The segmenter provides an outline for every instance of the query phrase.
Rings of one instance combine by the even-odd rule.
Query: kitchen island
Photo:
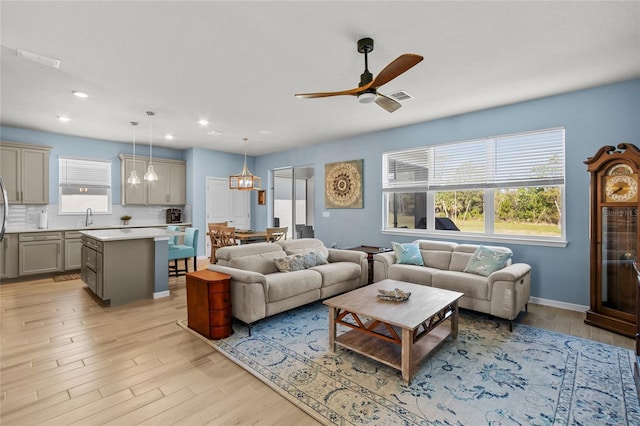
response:
[[[133,228],[131,229],[110,229],[81,231],[82,237],[82,249],[81,278],[98,297],[111,305],[118,305],[144,299],[164,297],[169,296],[168,283],[168,242],[171,237],[185,233],[152,228]]]

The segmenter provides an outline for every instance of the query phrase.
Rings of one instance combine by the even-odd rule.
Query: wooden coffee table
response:
[[[332,352],[336,350],[336,345],[346,348],[402,371],[403,382],[408,385],[413,374],[420,362],[446,338],[450,335],[455,339],[458,331],[458,300],[462,297],[463,293],[393,280],[386,279],[324,301],[329,308],[329,347]],[[413,293],[408,300],[401,302],[386,301],[377,297],[378,289],[392,290],[396,288]],[[336,327],[337,323],[352,329],[336,337]],[[446,320],[450,320],[450,327],[444,326]]]

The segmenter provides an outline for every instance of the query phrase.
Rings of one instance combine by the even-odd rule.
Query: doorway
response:
[[[290,167],[273,170],[273,210],[272,214],[273,222],[270,226],[288,227],[287,239],[294,239],[306,237],[313,237],[314,215],[315,210],[314,206],[315,192],[314,168],[311,164],[306,166]]]
[[[206,212],[205,223],[218,222],[227,221],[229,225],[240,229],[249,229],[251,221],[250,212],[250,191],[238,190],[233,190],[229,189],[228,178],[224,178],[206,177]],[[211,245],[209,237],[205,236],[206,255],[209,257],[211,252]]]

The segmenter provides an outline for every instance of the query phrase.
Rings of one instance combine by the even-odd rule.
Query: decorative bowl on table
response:
[[[378,298],[385,300],[398,302],[408,300],[411,295],[411,292],[405,292],[397,288],[393,289],[395,290],[390,290],[378,289]]]

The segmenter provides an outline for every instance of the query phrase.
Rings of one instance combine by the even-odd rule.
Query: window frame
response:
[[[81,211],[63,211],[63,197],[70,194],[64,194],[71,190],[78,190],[77,194],[98,195],[103,195],[107,197],[106,202],[106,210],[101,210],[91,207],[92,214],[101,215],[112,214],[112,161],[87,158],[83,158],[59,155],[58,160],[58,193],[59,197],[58,204],[58,215],[86,215],[86,209]],[[91,176],[82,173],[80,169],[75,170],[75,178],[71,177],[72,182],[70,183],[62,176],[65,170],[68,170],[68,164],[62,164],[68,160],[77,163],[76,167],[87,169],[98,170],[102,167],[104,176],[92,176],[94,178],[83,181],[77,181],[79,175],[86,176]]]
[[[566,235],[566,219],[567,215],[566,192],[566,130],[563,126],[496,136],[464,141],[430,145],[386,152],[382,153],[382,208],[381,212],[382,234],[406,236],[423,238],[430,237],[473,241],[563,247],[567,246]],[[562,132],[561,161],[558,165],[561,169],[561,177],[554,179],[540,179],[537,185],[535,179],[518,185],[513,182],[503,185],[499,182],[491,182],[483,187],[476,185],[461,185],[457,187],[430,186],[428,181],[417,184],[408,184],[389,183],[389,175],[388,165],[390,156],[423,149],[429,152],[429,177],[432,178],[435,167],[436,156],[434,153],[438,147],[442,147],[446,145],[492,141],[494,148],[499,140],[510,139],[525,138],[547,132]],[[561,192],[561,215],[560,219],[561,235],[556,237],[548,236],[509,234],[496,234],[494,229],[495,219],[495,192],[502,188],[525,188],[528,187],[558,187]],[[471,189],[476,189],[484,191],[484,233],[440,230],[435,230],[435,192],[450,191],[456,189],[460,190]],[[389,220],[388,206],[389,200],[389,195],[395,193],[426,193],[427,229],[386,227]]]

